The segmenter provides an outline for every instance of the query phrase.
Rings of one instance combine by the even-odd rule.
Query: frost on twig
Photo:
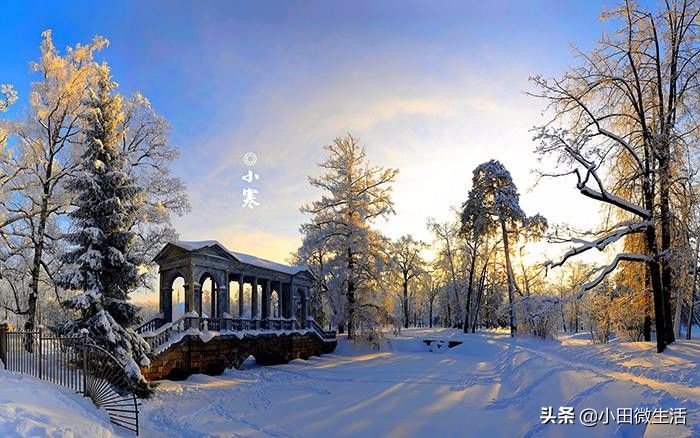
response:
[[[564,299],[556,296],[536,297],[524,297],[518,300],[518,304],[524,304],[535,300],[540,304],[539,311],[530,316],[534,318],[547,314],[557,306],[564,305],[579,299],[587,292],[599,285],[605,278],[609,274],[616,269],[620,262],[624,261],[631,262],[640,262],[647,263],[653,260],[651,257],[641,254],[635,253],[621,253],[616,255],[612,262],[607,265],[599,267],[591,271],[590,275],[597,274],[595,278],[581,286],[577,292]]]
[[[631,221],[618,224],[612,231],[594,240],[586,240],[573,237],[566,240],[580,245],[568,250],[558,262],[547,262],[546,265],[551,268],[561,266],[570,258],[594,248],[600,251],[602,251],[611,244],[620,240],[627,235],[644,232],[648,227],[653,225],[651,221],[636,222]]]

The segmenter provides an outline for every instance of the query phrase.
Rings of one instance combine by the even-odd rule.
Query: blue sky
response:
[[[448,219],[451,207],[465,200],[473,167],[493,157],[502,161],[512,171],[528,214],[539,211],[555,222],[566,221],[583,226],[592,222],[597,208],[576,195],[572,184],[544,183],[532,190],[532,169],[538,166],[528,129],[541,121],[542,103],[523,95],[529,74],[554,75],[574,64],[569,44],[590,48],[603,29],[597,18],[606,3],[574,1],[350,2],[223,2],[119,2],[107,8],[88,2],[53,3],[5,2],[0,23],[0,83],[13,83],[21,96],[15,114],[24,106],[32,78],[27,63],[37,57],[41,31],[51,28],[58,48],[87,41],[99,33],[112,43],[101,55],[111,66],[122,93],[142,92],[173,125],[171,140],[182,152],[173,170],[186,181],[193,206],[191,214],[174,220],[183,240],[219,239],[232,249],[283,261],[299,242],[300,206],[319,195],[308,186],[307,176],[318,172],[315,164],[323,159],[322,145],[349,131],[361,138],[373,163],[401,169],[394,190],[397,215],[379,226],[391,237],[409,233],[428,240],[424,224],[427,216]],[[246,151],[256,153],[260,207],[251,210],[241,208],[244,167],[241,160]]]

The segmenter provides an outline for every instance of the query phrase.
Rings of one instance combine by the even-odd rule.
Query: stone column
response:
[[[190,312],[194,310],[194,300],[193,291],[192,286],[191,288],[192,283],[186,283],[183,285],[184,291],[184,295],[185,300],[184,313]]]
[[[185,274],[184,295],[185,293],[185,314],[197,310],[197,304],[195,295],[195,284],[193,268],[194,267],[190,267],[190,271]]]
[[[293,282],[290,285],[290,292],[288,296],[288,306],[289,318],[296,320],[297,316],[297,302],[296,304],[297,291],[299,288],[299,286]]]
[[[261,319],[265,320],[270,317],[270,306],[271,284],[271,280],[261,280],[262,284],[262,300]]]
[[[281,282],[277,280],[274,284],[274,289],[271,285],[270,296],[270,301],[271,305],[270,310],[271,316],[277,318],[281,316]],[[272,297],[273,289],[277,294],[277,313],[275,311],[274,300],[273,302]]]
[[[257,301],[258,294],[258,277],[253,277],[252,285],[251,302],[251,319],[259,319],[258,300]]]
[[[244,275],[241,273],[239,276],[238,282],[239,288],[238,295],[239,293],[239,298],[238,302],[239,312],[238,317],[240,318],[244,318]]]
[[[197,312],[199,317],[202,317],[202,294],[201,285],[195,282],[192,287],[193,293],[193,310]]]
[[[309,287],[304,287],[301,299],[302,313],[302,326],[307,329],[308,325],[307,319],[309,315],[308,310],[308,301]]]
[[[279,302],[280,309],[280,313],[283,318],[289,318],[290,312],[289,300],[290,290],[290,283],[281,283]]]
[[[218,307],[219,313],[217,316],[221,318],[223,317],[224,313],[230,314],[230,294],[228,280],[228,273],[224,273],[226,274],[222,275],[221,283],[218,288]]]
[[[160,272],[160,286],[159,307],[159,311],[163,316],[165,322],[172,322],[172,289],[171,285],[167,283],[168,277],[167,272]]]

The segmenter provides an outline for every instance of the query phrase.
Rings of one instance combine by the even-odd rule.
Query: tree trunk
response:
[[[450,294],[448,289],[446,289],[447,301],[447,323],[442,325],[449,327],[451,324],[452,319],[451,318],[451,311],[450,298]]]
[[[657,352],[660,353],[664,351],[666,346],[666,318],[664,312],[665,308],[663,298],[664,293],[660,267],[656,258],[658,254],[656,239],[656,232],[653,225],[648,227],[645,233],[648,255],[653,259],[648,263],[649,269],[649,274],[651,282],[654,299],[654,307],[656,331]]]
[[[50,194],[50,183],[46,182],[43,186],[43,193],[39,220],[34,238],[34,251],[32,264],[30,288],[30,293],[28,299],[28,312],[25,327],[25,331],[33,331],[36,327],[39,293],[39,284],[45,240],[45,233],[48,216],[48,206]],[[47,181],[49,181],[52,175],[52,160],[50,160],[46,173]],[[27,351],[33,351],[33,343],[28,342],[24,344]]]
[[[485,281],[488,263],[488,256],[484,262],[481,274],[480,273],[479,283],[476,306],[475,308],[474,317],[472,318],[471,331],[473,333],[475,333],[477,323],[481,305],[481,301],[484,291]]]
[[[504,253],[505,257],[507,274],[508,288],[508,293],[510,312],[510,336],[514,337],[517,331],[516,320],[514,309],[514,282],[512,268],[510,260],[508,238],[505,220],[501,220],[501,228],[503,236]]]
[[[697,277],[698,271],[697,267],[698,263],[698,254],[700,251],[700,236],[696,236],[696,248],[694,256],[693,273],[693,277],[691,290],[691,294],[689,300],[689,304],[687,320],[686,325],[686,339],[689,340],[691,339],[692,326],[694,313],[695,299],[696,294],[697,290]]]
[[[675,335],[673,327],[673,314],[671,306],[671,293],[673,277],[671,264],[668,259],[671,253],[671,232],[670,189],[670,146],[667,140],[661,141],[659,155],[659,168],[657,172],[659,177],[659,202],[661,237],[661,244],[660,253],[665,255],[660,259],[661,279],[661,296],[664,314],[664,331],[662,334],[667,345],[675,341]]]
[[[408,303],[409,305],[408,294],[408,282],[404,273],[404,279],[402,284],[403,288],[403,299],[404,321],[404,328],[409,328],[409,317],[410,319]]]
[[[476,246],[475,244],[471,257],[468,286],[466,302],[465,319],[464,327],[463,332],[468,334],[470,326],[470,320],[471,304],[473,285],[473,280],[476,261]]]
[[[453,257],[449,240],[449,237],[446,237],[446,246],[449,263],[451,274],[452,289],[453,289],[457,304],[461,312],[461,307],[459,303],[459,295],[456,284],[456,275],[453,262]],[[452,320],[450,320],[450,326],[452,326]],[[448,304],[449,302],[449,292],[448,294]],[[449,306],[448,309],[449,312]]]
[[[644,309],[645,315],[643,329],[643,336],[645,342],[651,342],[651,333],[652,323],[651,314],[651,310],[649,306],[649,300],[645,299],[645,304]],[[651,288],[651,282],[648,267],[645,267],[645,296]]]
[[[432,328],[433,326],[433,309],[434,299],[430,299],[429,302],[429,327]]]
[[[348,280],[346,296],[347,296],[347,303],[348,307],[347,312],[348,318],[347,322],[348,336],[347,334],[348,339],[355,339],[355,326],[354,322],[355,316],[355,287],[352,271],[354,267],[353,256],[351,248],[349,246],[347,250],[348,259],[347,263],[348,273]]]

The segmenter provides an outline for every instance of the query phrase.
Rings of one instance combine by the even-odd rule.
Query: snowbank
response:
[[[112,437],[115,432],[110,424],[108,414],[97,409],[90,399],[65,388],[30,377],[0,369],[0,437],[25,437],[29,436],[58,437],[72,436],[81,437]]]

